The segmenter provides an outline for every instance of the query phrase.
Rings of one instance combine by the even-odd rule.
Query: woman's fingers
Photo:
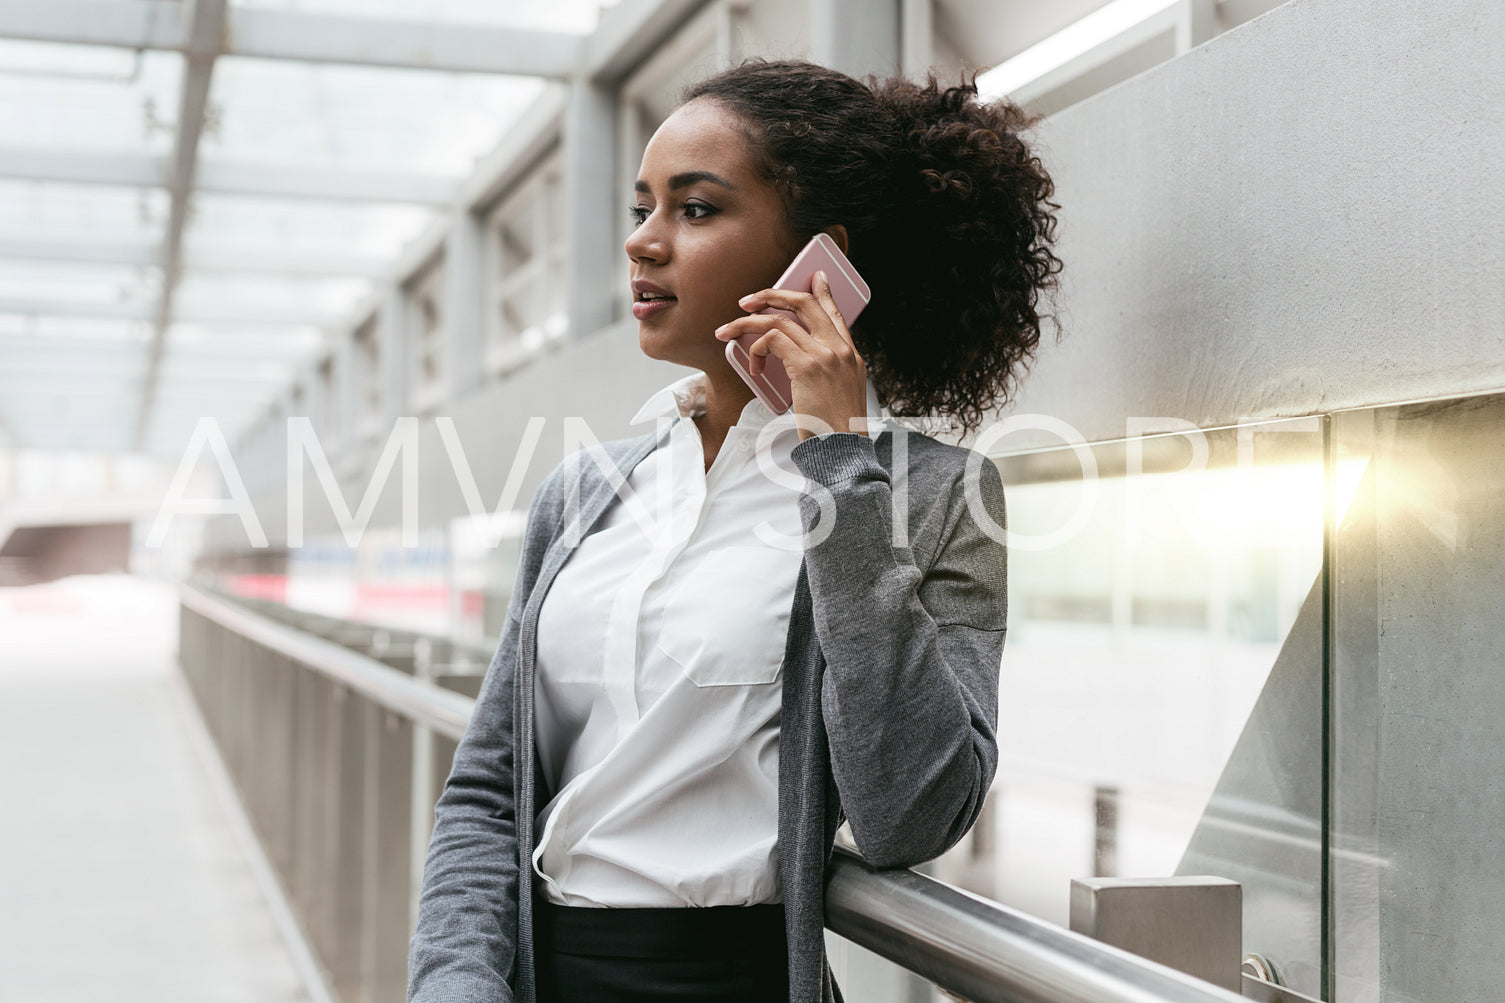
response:
[[[745,340],[741,343],[749,346],[749,367],[753,375],[760,375],[764,367],[764,357],[769,354],[776,355],[786,364],[786,370],[797,355],[801,360],[806,354],[811,335],[797,321],[785,314],[757,314],[732,321],[716,330],[715,336],[722,341],[742,338],[750,334],[754,336],[750,343]],[[782,339],[771,338],[775,334],[782,334]]]
[[[837,332],[849,346],[855,348],[850,331],[831,293],[829,284],[823,271],[816,271],[812,283],[812,294],[828,316]]]
[[[750,312],[771,308],[786,310],[796,315],[803,326],[818,339],[835,347],[842,344],[856,351],[849,329],[832,296],[823,272],[817,271],[812,281],[812,292],[800,292],[773,288],[762,290],[743,298],[738,304]]]

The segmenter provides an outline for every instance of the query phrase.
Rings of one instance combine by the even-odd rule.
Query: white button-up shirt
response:
[[[747,403],[707,471],[695,416],[705,411],[705,375],[697,371],[655,392],[631,421],[672,421],[667,441],[635,467],[616,500],[561,568],[539,610],[536,667],[536,736],[538,760],[555,794],[540,813],[532,862],[547,899],[561,905],[624,907],[743,905],[781,902],[777,853],[780,675],[794,590],[803,553],[798,502],[805,480],[788,455],[799,439],[791,414],[776,416],[756,398]],[[870,379],[866,397],[870,434],[877,435],[883,417]]]

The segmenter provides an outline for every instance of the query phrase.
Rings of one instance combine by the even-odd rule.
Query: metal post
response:
[[[419,900],[428,844],[432,831],[437,795],[433,782],[433,764],[435,737],[431,729],[423,724],[413,727],[411,772],[410,849],[409,921],[416,928]],[[431,682],[431,644],[422,639],[415,647],[413,670],[415,678],[424,682]]]
[[[1235,992],[1241,989],[1242,933],[1242,888],[1237,882],[1214,876],[1178,876],[1146,879],[1079,878],[1071,883],[1070,929]]]
[[[363,899],[365,798],[365,712],[367,703],[342,685],[334,685],[331,703],[331,737],[327,752],[334,757],[331,796],[326,800],[327,864],[332,878],[333,892],[327,937],[332,946],[327,956],[332,984],[341,1001],[360,1000]]]
[[[405,995],[407,949],[411,931],[409,865],[412,751],[412,722],[378,705],[367,704],[366,726],[365,851],[362,970],[363,998],[372,1003],[401,1003]]]
[[[324,790],[326,762],[322,752],[327,681],[306,667],[297,666],[294,699],[294,750],[290,797],[292,820],[292,848],[293,868],[288,881],[290,893],[301,914],[303,928],[315,939],[324,905],[320,851],[322,840],[323,815],[320,809]]]
[[[1117,852],[1118,844],[1118,812],[1119,790],[1114,786],[1096,786],[1094,790],[1094,838],[1093,877],[1112,877],[1118,874]]]

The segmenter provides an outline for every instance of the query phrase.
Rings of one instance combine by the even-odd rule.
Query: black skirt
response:
[[[539,1003],[631,1003],[670,1000],[728,1003],[788,1003],[787,951],[782,904],[693,908],[604,908],[560,906],[535,896],[535,967]]]

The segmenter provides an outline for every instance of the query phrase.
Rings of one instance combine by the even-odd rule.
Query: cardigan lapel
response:
[[[616,497],[616,486],[598,466],[599,457],[576,456],[581,465],[573,489],[582,501],[573,522],[556,533],[546,550],[538,576],[531,585],[519,630],[520,661],[514,687],[514,756],[515,818],[518,834],[518,863],[519,929],[517,987],[517,1003],[535,1003],[536,985],[534,965],[532,856],[534,843],[536,765],[534,729],[536,630],[540,607],[555,576],[566,560]],[[617,471],[617,485],[626,479],[637,464],[656,449],[667,432],[666,428],[623,443],[619,456],[599,445],[597,449],[609,456]]]

